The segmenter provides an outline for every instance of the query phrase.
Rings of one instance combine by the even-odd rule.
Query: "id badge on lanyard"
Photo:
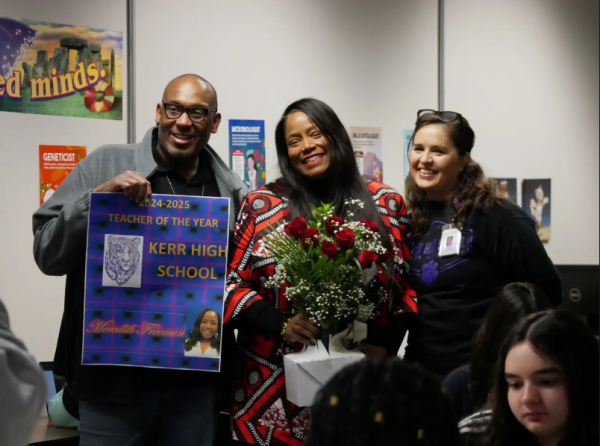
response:
[[[440,257],[447,257],[459,254],[461,245],[462,233],[457,227],[452,224],[445,224],[442,229],[442,233],[438,255]]]

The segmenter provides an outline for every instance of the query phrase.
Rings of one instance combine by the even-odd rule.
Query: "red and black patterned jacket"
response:
[[[283,355],[299,349],[301,345],[291,345],[278,336],[267,338],[240,327],[233,390],[233,404],[231,411],[233,438],[246,443],[275,446],[280,445],[302,446],[308,423],[309,415],[305,408],[297,407],[286,399]],[[270,228],[285,220],[289,212],[287,199],[282,195],[283,189],[275,184],[270,184],[249,194],[245,199],[238,216],[232,250],[232,260],[229,267],[224,319],[224,323],[234,323],[241,314],[252,305],[266,300],[282,311],[291,311],[291,303],[287,301],[282,289],[273,290],[263,286],[265,279],[274,274],[275,262],[265,256],[260,239]],[[404,244],[409,232],[405,204],[399,193],[389,187],[373,181],[367,184],[384,222],[392,235],[396,252],[394,266],[396,279],[403,291],[391,297],[378,308],[376,326],[383,326],[388,314],[417,313],[416,294],[407,283],[408,272],[409,247]],[[378,333],[370,333],[370,338],[376,342]]]

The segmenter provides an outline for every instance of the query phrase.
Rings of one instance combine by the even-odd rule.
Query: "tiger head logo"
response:
[[[124,237],[120,237],[112,235],[108,237],[108,249],[105,255],[105,270],[109,277],[120,285],[125,284],[137,271],[140,259],[138,248],[140,241],[139,237],[130,238]]]

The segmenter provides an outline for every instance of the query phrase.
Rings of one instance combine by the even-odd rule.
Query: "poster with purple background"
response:
[[[221,320],[223,312],[229,226],[229,199],[191,196],[152,195],[151,203],[139,205],[127,199],[120,193],[92,193],[88,226],[82,363],[88,365],[112,365],[212,371],[220,372],[221,340]]]

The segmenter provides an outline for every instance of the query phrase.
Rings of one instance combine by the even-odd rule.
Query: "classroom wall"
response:
[[[522,179],[552,178],[551,211],[551,240],[545,247],[556,264],[599,264],[599,2],[595,0],[511,0],[495,1],[461,0],[445,2],[444,69],[445,73],[444,94],[445,109],[461,112],[468,118],[477,135],[477,142],[472,154],[490,177],[518,177],[518,200]]]
[[[367,2],[360,0],[306,0],[293,2],[268,0],[215,2],[204,0],[180,0],[176,7],[159,0],[136,0],[135,47],[136,69],[136,131],[138,141],[154,123],[155,110],[166,84],[177,75],[190,72],[199,74],[215,85],[219,96],[219,108],[224,120],[218,133],[211,138],[211,144],[228,163],[228,119],[264,119],[266,128],[267,181],[278,178],[274,141],[275,126],[286,105],[308,95],[323,100],[337,112],[345,126],[370,126],[383,128],[384,181],[399,189],[403,188],[402,130],[414,124],[416,110],[421,107],[435,107],[437,103],[437,1],[381,0]]]
[[[223,126],[210,142],[222,157],[228,161],[228,119],[264,119],[266,123],[268,180],[278,178],[273,134],[275,125],[286,105],[303,96],[314,96],[330,104],[346,125],[383,127],[384,181],[404,193],[403,129],[412,128],[418,108],[437,108],[437,4],[436,0],[328,0],[279,1],[271,0],[212,2],[204,0],[180,0],[176,5],[156,0],[135,0],[135,140],[139,140],[154,123],[155,108],[169,79],[186,72],[195,72],[209,79],[218,90]],[[556,264],[598,264],[598,2],[594,0],[539,0],[491,2],[463,0],[445,2],[444,108],[465,113],[477,133],[477,144],[473,154],[491,176],[526,178],[552,178],[552,240],[545,246]],[[0,222],[0,296],[8,306],[14,330],[40,360],[52,360],[61,319],[65,279],[44,276],[36,267],[32,254],[31,214],[38,208],[38,144],[86,145],[89,152],[102,144],[127,141],[127,121],[109,121],[0,112],[0,195]],[[100,5],[89,0],[0,0],[0,15],[126,31],[126,1],[106,0]]]

